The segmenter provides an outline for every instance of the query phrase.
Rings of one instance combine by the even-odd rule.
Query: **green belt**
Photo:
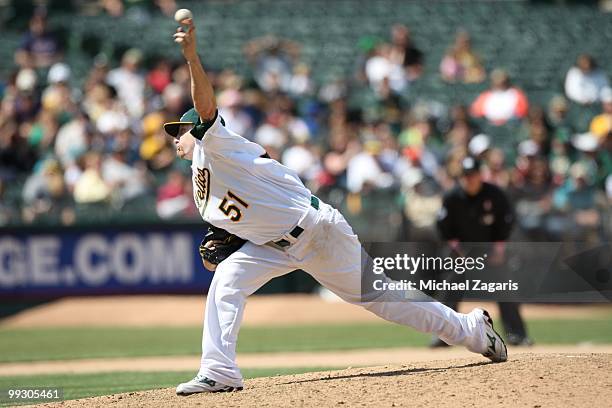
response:
[[[311,206],[317,210],[319,209],[320,201],[316,196],[312,195],[311,198],[310,202]]]

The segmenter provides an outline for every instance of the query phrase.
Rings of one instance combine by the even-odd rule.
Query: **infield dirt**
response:
[[[510,407],[608,407],[612,398],[612,354],[520,354],[501,364],[490,364],[477,357],[389,366],[354,368],[338,371],[261,378],[246,380],[244,391],[221,394],[201,394],[178,398],[172,388],[136,392],[39,405],[47,407],[225,407],[354,407]]]

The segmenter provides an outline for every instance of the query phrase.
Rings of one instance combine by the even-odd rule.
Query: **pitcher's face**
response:
[[[196,139],[190,132],[193,126],[189,125],[181,125],[179,131],[180,137],[174,139],[174,144],[175,142],[177,156],[183,159],[192,160],[193,156],[193,152],[195,145]]]

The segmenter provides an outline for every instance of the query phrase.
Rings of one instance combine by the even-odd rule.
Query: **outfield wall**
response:
[[[213,275],[204,269],[199,256],[198,247],[204,233],[204,227],[201,223],[196,225],[99,227],[92,228],[16,229],[1,233],[0,238],[0,299],[14,299],[49,298],[73,295],[179,293],[205,293]]]
[[[160,294],[206,294],[214,274],[203,267],[198,248],[207,227],[201,223],[182,224],[121,225],[65,227],[22,227],[0,230],[0,304],[11,304],[71,296]],[[311,292],[317,285],[316,281],[304,272],[298,272],[274,279],[257,292],[265,293]]]

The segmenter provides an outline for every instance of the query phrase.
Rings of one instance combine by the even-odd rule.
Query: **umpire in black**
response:
[[[514,213],[508,197],[499,187],[483,181],[480,169],[480,163],[476,158],[469,156],[462,160],[461,167],[462,172],[458,185],[445,194],[437,223],[438,230],[443,240],[453,244],[458,244],[462,242],[492,242],[490,260],[499,264],[504,263],[504,255],[505,241],[509,238],[514,222]],[[532,344],[527,335],[524,323],[519,312],[519,304],[500,302],[499,308],[507,336],[507,343],[515,345],[528,345]],[[446,346],[441,340],[435,338],[431,346]],[[458,302],[450,302],[446,304],[453,309],[457,309]]]

